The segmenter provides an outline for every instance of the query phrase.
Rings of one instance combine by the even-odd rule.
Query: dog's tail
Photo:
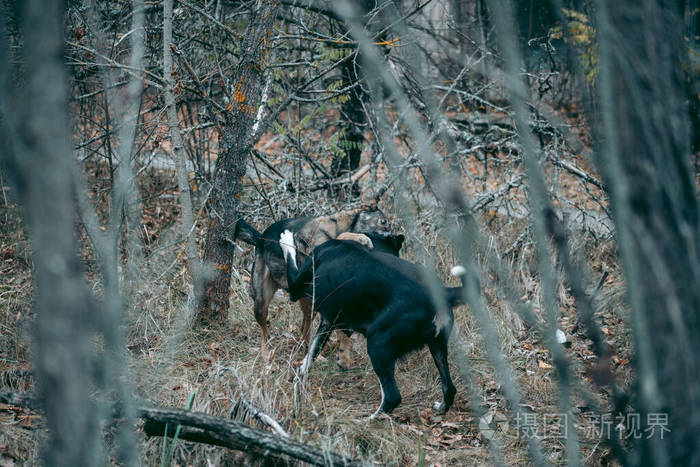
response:
[[[261,238],[261,233],[255,229],[252,225],[248,224],[244,219],[240,218],[237,222],[234,231],[234,239],[239,239],[251,245],[258,246]]]
[[[464,278],[466,273],[466,269],[460,265],[456,265],[451,270],[451,275],[459,277],[462,282],[462,286],[458,287],[445,287],[445,291],[449,307],[453,307],[464,304],[463,296]]]

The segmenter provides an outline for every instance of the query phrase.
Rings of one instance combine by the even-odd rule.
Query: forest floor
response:
[[[410,465],[491,465],[490,446],[498,446],[507,465],[528,464],[527,441],[517,428],[532,426],[549,462],[566,463],[558,385],[549,350],[518,316],[493,274],[484,274],[482,288],[498,330],[502,355],[511,367],[522,398],[521,404],[532,416],[525,420],[511,420],[500,381],[494,376],[477,322],[466,307],[456,308],[450,362],[458,392],[453,408],[445,415],[438,415],[429,407],[442,396],[438,374],[426,348],[400,361],[396,373],[403,403],[390,415],[368,420],[380,401],[380,390],[360,336],[354,336],[352,367],[343,371],[335,363],[335,338],[316,363],[305,387],[294,386],[295,365],[305,354],[300,339],[301,310],[279,291],[272,304],[270,318],[272,361],[260,358],[260,331],[253,317],[249,286],[253,250],[241,242],[236,249],[229,319],[221,327],[192,326],[186,307],[188,276],[181,242],[177,241],[179,217],[174,174],[165,169],[147,172],[149,179],[142,182],[144,261],[141,268],[142,283],[133,284],[125,326],[129,380],[135,393],[158,404],[182,408],[194,392],[193,410],[242,420],[264,429],[263,425],[235,408],[241,396],[274,418],[297,440],[377,464]],[[31,253],[20,210],[5,182],[0,207],[0,389],[25,393],[33,388],[30,341],[32,317]],[[586,264],[593,285],[608,271],[596,300],[600,326],[614,353],[610,362],[618,385],[624,389],[631,384],[631,344],[625,317],[623,280],[611,234],[573,219],[569,233],[572,254]],[[525,206],[522,192],[514,191],[476,214],[489,244],[478,259],[483,267],[486,255],[496,253],[510,269],[522,302],[529,302],[537,315],[544,318],[534,247],[526,217],[509,215]],[[325,193],[272,193],[280,184],[259,176],[260,166],[248,169],[245,218],[262,230],[270,223],[305,209],[309,212],[332,212],[339,207],[323,202]],[[45,425],[39,414],[0,403],[0,465],[37,464]],[[562,284],[558,285],[559,325],[571,344],[565,350],[574,373],[605,409],[609,407],[609,389],[592,383],[597,360],[578,322],[573,298]],[[454,253],[438,229],[439,209],[416,193],[416,201],[424,206],[414,214],[427,251],[433,255],[437,270],[446,283],[455,283],[446,273],[455,262]],[[606,465],[609,448],[601,442],[600,429],[578,391],[569,400],[585,465]],[[229,465],[265,463],[235,451],[180,441],[175,451],[174,465]],[[548,168],[548,178],[556,179],[557,205],[602,215],[601,210],[574,176]],[[506,180],[505,168],[496,163],[484,174],[484,162],[472,157],[464,161],[464,171],[484,181],[468,185],[471,196],[497,191]],[[163,439],[140,437],[141,460],[147,465],[159,464]],[[91,281],[96,282],[96,264],[82,231],[85,264]],[[476,418],[469,395],[470,384],[486,413]],[[410,261],[417,253],[409,249],[401,254]],[[388,200],[381,207],[390,215],[394,211]],[[100,178],[100,168],[92,167],[92,176]],[[394,227],[401,229],[401,220],[394,218]],[[274,152],[275,144],[266,144],[266,150]],[[98,209],[107,205],[96,197]],[[573,161],[585,168],[582,157]]]

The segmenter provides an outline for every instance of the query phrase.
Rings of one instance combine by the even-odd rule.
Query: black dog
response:
[[[387,219],[379,209],[365,207],[342,211],[327,216],[313,217],[300,217],[281,220],[271,225],[261,233],[242,219],[238,220],[233,237],[255,246],[255,257],[251,274],[251,293],[254,303],[254,316],[261,329],[261,353],[265,358],[269,357],[267,343],[269,338],[268,321],[269,306],[276,291],[281,288],[287,290],[286,265],[278,242],[280,234],[287,229],[294,233],[295,246],[300,254],[308,254],[315,247],[330,239],[334,239],[343,234],[352,239],[368,239],[363,235],[349,234],[360,231],[379,231],[387,229]],[[299,301],[302,311],[302,321],[301,330],[304,341],[309,344],[312,313],[310,301],[305,298]],[[349,366],[351,342],[340,333],[340,366]]]
[[[427,345],[440,374],[444,401],[435,407],[438,411],[447,411],[453,403],[456,390],[450,376],[447,358],[447,345],[453,322],[452,307],[461,303],[461,287],[443,287],[446,305],[444,313],[438,313],[424,280],[428,272],[421,267],[384,252],[377,251],[379,242],[374,242],[375,252],[353,241],[331,240],[314,249],[312,258],[297,267],[293,235],[289,230],[280,234],[280,245],[287,261],[289,290],[292,301],[313,295],[313,307],[321,316],[321,322],[301,369],[302,377],[307,375],[311,364],[325,344],[332,329],[340,329],[358,332],[366,336],[368,353],[381,386],[382,402],[372,418],[381,412],[391,412],[402,400],[394,378],[395,363],[401,356]],[[463,268],[455,267],[452,274],[463,275]]]

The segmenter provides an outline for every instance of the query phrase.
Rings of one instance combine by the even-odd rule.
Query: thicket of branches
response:
[[[143,268],[169,230],[158,218],[178,219],[178,237],[164,248],[181,249],[188,269],[181,321],[197,330],[228,320],[232,274],[242,265],[231,242],[239,218],[263,225],[289,216],[328,213],[349,205],[378,202],[407,234],[413,259],[432,266],[441,260],[425,247],[427,238],[447,239],[451,254],[468,268],[465,297],[485,344],[484,355],[495,374],[512,421],[523,417],[523,387],[501,350],[500,332],[482,288],[488,282],[552,354],[560,413],[573,414],[573,399],[586,399],[594,411],[641,414],[644,431],[648,414],[667,414],[669,431],[664,438],[608,439],[613,457],[623,464],[700,464],[695,442],[700,436],[700,289],[700,220],[697,201],[698,99],[698,2],[553,0],[549,2],[471,1],[176,1],[50,1],[4,2],[0,51],[0,147],[3,174],[11,180],[31,238],[35,292],[33,324],[35,392],[43,406],[50,434],[44,457],[49,464],[95,463],[102,454],[100,428],[110,420],[115,399],[123,407],[113,451],[119,463],[137,464],[132,420],[137,414],[122,352],[130,324],[138,320],[138,288]],[[572,242],[584,230],[590,244],[614,237],[614,262],[623,265],[635,383],[625,387],[610,370],[612,353],[599,323],[598,279]],[[562,289],[575,300],[577,319],[596,356],[593,384],[580,380],[576,362],[556,338]],[[513,264],[529,250],[537,279],[538,309],[522,299]],[[508,245],[489,245],[503,218],[524,220],[522,230]],[[479,389],[463,357],[459,365],[476,418],[484,414]],[[572,466],[583,463],[572,415],[565,442],[566,459]],[[530,436],[523,445],[534,463],[546,462],[539,439]],[[504,457],[496,441],[488,445],[493,462],[502,464]],[[608,407],[596,407],[596,393],[606,393]],[[455,335],[453,346],[458,358],[464,343]],[[85,268],[97,286],[86,286]],[[166,201],[173,217],[161,213]],[[174,168],[178,177],[162,176]]]

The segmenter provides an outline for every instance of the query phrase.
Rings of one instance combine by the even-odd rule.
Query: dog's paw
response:
[[[445,407],[445,403],[440,401],[436,401],[433,405],[433,410],[438,414],[442,414],[446,412]]]
[[[557,329],[556,332],[556,339],[559,344],[565,344],[569,341],[566,335],[561,329]]]
[[[340,234],[337,238],[339,240],[351,240],[361,244],[369,249],[373,249],[373,244],[370,238],[364,234],[358,233],[349,232],[345,232]]]
[[[381,409],[377,409],[372,415],[368,417],[368,420],[374,420],[382,418],[385,419],[391,419],[391,417],[385,412],[379,410]]]

